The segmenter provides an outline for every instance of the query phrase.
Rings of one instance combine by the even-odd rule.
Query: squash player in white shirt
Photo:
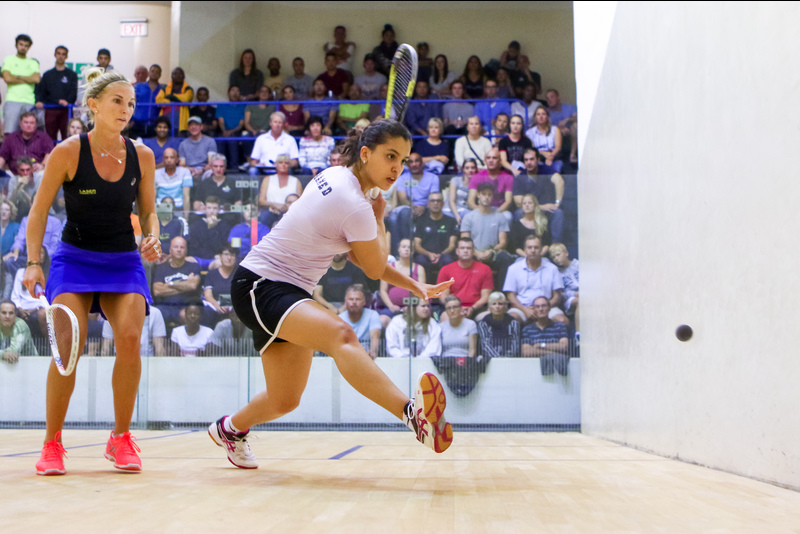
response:
[[[421,284],[387,264],[388,250],[383,217],[386,202],[380,194],[374,201],[369,193],[374,187],[386,191],[396,182],[411,151],[411,135],[403,125],[391,119],[379,119],[359,134],[353,130],[342,151],[352,165],[332,167],[318,174],[273,230],[252,249],[233,276],[231,295],[234,310],[243,323],[253,331],[254,344],[262,358],[267,388],[235,414],[223,417],[210,425],[209,434],[218,445],[226,449],[229,461],[240,468],[253,469],[258,465],[246,439],[250,427],[276,419],[296,408],[307,383],[314,350],[331,356],[345,379],[358,391],[402,420],[415,433],[418,440],[436,452],[444,452],[452,441],[452,427],[444,419],[445,397],[442,385],[432,373],[422,373],[413,399],[409,399],[370,358],[350,326],[314,301],[311,292],[330,265],[335,254],[344,253],[369,276],[409,290],[422,299],[436,297],[452,284],[452,280],[438,285]]]

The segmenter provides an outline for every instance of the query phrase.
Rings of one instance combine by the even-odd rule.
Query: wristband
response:
[[[28,267],[33,266],[41,266],[41,262],[39,261],[34,261],[30,260],[26,262],[26,266]]]

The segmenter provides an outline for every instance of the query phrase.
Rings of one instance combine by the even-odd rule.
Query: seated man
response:
[[[440,270],[437,280],[437,284],[453,279],[455,283],[440,294],[440,302],[444,307],[446,297],[452,294],[458,297],[462,304],[464,316],[470,319],[487,304],[489,296],[493,288],[492,273],[490,268],[485,264],[475,261],[473,239],[465,237],[460,237],[457,242],[456,254],[458,258],[456,262],[446,265]],[[446,320],[446,313],[441,316],[441,320]]]
[[[539,165],[538,161],[539,153],[534,147],[524,153],[525,172],[520,174],[514,178],[512,195],[518,209],[516,214],[519,219],[522,214],[521,208],[523,196],[527,194],[533,194],[536,198],[542,211],[548,217],[548,226],[551,230],[553,242],[560,242],[563,234],[564,216],[560,206],[564,193],[564,179],[558,172],[549,177],[538,175]]]
[[[191,224],[188,239],[189,254],[193,257],[211,261],[228,243],[228,238],[231,228],[227,221],[219,217],[220,210],[219,201],[216,196],[210,196],[205,199],[204,205],[205,217]]]
[[[218,122],[216,118],[216,107],[211,105],[205,104],[209,101],[210,95],[208,88],[204,87],[199,87],[196,92],[196,101],[198,104],[189,108],[189,112],[190,116],[196,116],[202,119],[203,127],[203,134],[214,137],[218,131]]]
[[[431,118],[440,117],[442,113],[440,104],[424,102],[429,99],[430,94],[429,85],[427,80],[418,80],[415,87],[415,95],[408,108],[405,120],[406,124],[413,135],[417,135],[428,136],[428,124]]]
[[[237,188],[234,180],[226,177],[227,161],[225,156],[219,153],[210,155],[210,161],[211,175],[201,181],[195,189],[195,198],[193,204],[194,211],[203,211],[204,209],[202,200],[211,196],[215,196],[223,207],[229,211],[232,205],[240,206],[242,202],[242,189]]]
[[[498,357],[520,357],[521,323],[507,312],[508,304],[506,297],[501,291],[495,291],[489,297],[489,312],[485,313],[477,322],[477,326],[481,341],[482,351],[485,357],[493,358]]]
[[[254,204],[247,204],[242,207],[242,223],[232,227],[228,236],[228,243],[235,248],[239,250],[238,258],[240,262],[249,252],[252,246],[251,240],[252,236],[252,223],[254,220],[257,227],[257,238],[259,243],[270,231],[269,227],[259,222],[259,208]]]
[[[165,148],[163,152],[163,167],[156,169],[155,176],[156,203],[162,203],[165,197],[172,197],[174,205],[179,211],[191,209],[190,198],[190,193],[193,186],[193,181],[191,173],[187,168],[178,166],[179,160],[179,155],[177,150],[173,148]]]
[[[250,156],[251,174],[258,174],[257,166],[274,167],[279,155],[286,154],[291,158],[291,167],[298,167],[299,152],[297,142],[294,137],[284,131],[284,127],[286,120],[285,114],[279,111],[275,111],[270,117],[270,131],[267,132],[257,137]]]
[[[196,182],[200,180],[204,172],[210,170],[210,163],[208,160],[209,153],[218,153],[216,142],[210,137],[203,134],[203,128],[202,119],[198,117],[190,117],[188,120],[188,128],[189,136],[180,143],[179,147],[180,165],[187,168],[191,173],[193,178]]]
[[[40,356],[33,342],[30,330],[25,321],[16,315],[16,305],[10,300],[3,300],[0,304],[0,360],[13,364],[18,361],[19,356]]]
[[[206,353],[213,352],[214,355],[225,356],[257,356],[258,354],[254,347],[252,335],[252,331],[244,325],[235,313],[231,313],[227,319],[223,319],[215,326],[210,342],[213,347],[206,345]]]
[[[188,223],[184,217],[174,217],[174,201],[171,197],[167,196],[160,203],[156,205],[156,211],[160,227],[159,239],[165,242],[169,242],[175,237],[187,237],[189,230]]]
[[[313,291],[312,296],[315,301],[337,314],[346,311],[345,300],[347,288],[357,284],[363,287],[367,286],[367,278],[362,270],[347,260],[347,253],[335,255],[330,267]]]
[[[504,113],[508,116],[512,115],[510,103],[496,100],[497,94],[497,83],[494,79],[489,79],[484,82],[484,100],[478,101],[475,105],[475,115],[479,117],[481,124],[486,131],[491,131],[495,118],[499,113]]]
[[[200,324],[200,320],[202,315],[202,305],[196,302],[192,302],[185,307],[184,311],[185,321],[185,325],[179,326],[173,329],[170,339],[171,343],[170,355],[186,357],[204,356],[208,344],[213,333],[213,330]]]
[[[411,223],[411,215],[415,218],[420,216],[424,213],[430,193],[440,190],[439,176],[424,169],[422,158],[418,153],[412,152],[408,159],[408,167],[400,175],[395,185],[397,193],[397,207],[391,210],[389,214],[389,225],[388,230],[391,234],[392,242],[392,250],[396,250],[396,246],[401,239],[412,238]]]
[[[509,301],[514,308],[509,311],[525,324],[536,320],[535,311],[532,306],[535,299],[542,296],[548,299],[551,305],[548,309],[551,319],[568,324],[569,321],[561,310],[557,307],[560,303],[564,287],[562,278],[557,269],[551,262],[542,262],[542,247],[541,238],[531,234],[525,241],[526,260],[515,263],[509,267],[504,286],[503,291],[507,293]]]
[[[166,350],[165,344],[166,334],[166,327],[162,313],[157,307],[151,305],[149,308],[149,315],[146,316],[140,340],[140,355],[145,357],[160,356],[166,356]],[[101,354],[110,356],[115,354],[115,349],[113,329],[108,321],[103,321],[102,334],[103,341]]]
[[[220,267],[216,268],[209,268],[203,282],[203,316],[200,323],[212,328],[221,320],[228,318],[232,312],[231,291],[232,277],[237,266],[236,255],[236,250],[229,245],[224,245],[218,255]]]
[[[186,262],[187,250],[186,240],[182,237],[174,237],[170,243],[170,253],[168,261],[156,266],[153,278],[153,297],[154,303],[161,311],[166,324],[171,327],[181,323],[181,312],[191,302],[200,301],[200,266],[196,263]]]
[[[554,243],[550,248],[549,252],[551,259],[558,269],[561,275],[564,286],[564,290],[562,296],[564,300],[564,309],[568,317],[574,317],[575,327],[575,337],[579,338],[579,261],[576,259],[570,260],[567,248],[561,243]]]
[[[143,144],[152,150],[154,154],[156,163],[156,169],[160,169],[164,167],[165,163],[163,159],[164,154],[167,149],[173,149],[177,152],[183,139],[171,137],[171,130],[172,126],[168,116],[162,116],[157,118],[154,127],[156,136],[152,138],[146,138],[142,140]]]
[[[340,99],[347,95],[353,80],[352,74],[345,70],[338,67],[338,58],[335,52],[328,52],[325,56],[325,63],[326,71],[318,75],[316,79],[324,82],[326,86],[332,93],[333,97]]]
[[[548,89],[545,95],[547,103],[547,108],[550,113],[550,119],[553,126],[558,127],[561,132],[563,141],[569,144],[570,148],[570,161],[577,164],[577,107],[570,104],[565,104],[561,102],[559,92],[554,89]]]
[[[345,296],[345,306],[346,310],[340,313],[339,317],[352,327],[362,345],[373,360],[378,356],[382,328],[379,314],[374,310],[365,308],[367,300],[364,285],[354,284],[347,288]]]
[[[418,218],[415,223],[415,232],[414,245],[416,253],[414,261],[423,266],[426,272],[426,280],[432,280],[436,279],[439,269],[446,264],[452,263],[455,259],[454,254],[458,233],[457,224],[454,218],[444,215],[442,211],[444,202],[443,194],[437,191],[430,193],[428,200],[428,208],[425,213]]]
[[[28,215],[33,202],[33,198],[41,182],[44,173],[38,173],[38,177],[34,177],[33,168],[33,159],[26,157],[22,157],[17,160],[17,175],[11,178],[8,183],[8,199],[16,208],[18,220]]]
[[[17,161],[22,157],[29,157],[32,161],[33,172],[38,173],[44,170],[45,166],[54,147],[53,140],[43,131],[37,130],[37,120],[34,112],[26,111],[19,116],[19,130],[6,134],[0,149],[0,171],[9,170],[14,175],[18,174]]]
[[[369,52],[364,58],[363,64],[364,74],[360,75],[355,78],[355,84],[361,85],[364,100],[378,100],[380,97],[380,87],[387,83],[387,78],[382,74],[375,70],[375,56]]]
[[[563,323],[549,319],[550,309],[550,302],[544,295],[535,299],[531,307],[533,311],[533,321],[525,326],[522,333],[523,343],[521,351],[522,357],[539,357],[542,376],[552,375],[556,370],[560,376],[568,376],[568,365],[570,357],[568,353],[568,337],[567,326]]]
[[[461,230],[461,236],[473,238],[475,250],[475,256],[481,262],[496,269],[495,286],[500,288],[504,279],[506,270],[515,260],[515,256],[506,251],[507,239],[509,228],[508,219],[504,214],[497,211],[491,204],[495,195],[495,190],[493,184],[489,182],[484,182],[478,185],[478,209],[471,211],[462,219]]]
[[[486,168],[475,173],[470,179],[469,188],[468,206],[473,210],[478,209],[477,195],[479,184],[488,183],[492,184],[494,193],[491,202],[491,206],[495,208],[499,212],[504,213],[508,221],[512,219],[509,211],[512,205],[513,195],[512,196],[514,180],[513,176],[505,172],[502,168],[500,154],[498,148],[491,148],[484,156]]]

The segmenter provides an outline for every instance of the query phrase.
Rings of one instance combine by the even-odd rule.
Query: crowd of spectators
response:
[[[578,265],[561,242],[564,228],[562,167],[576,163],[577,108],[561,103],[558,90],[548,89],[540,101],[542,81],[515,40],[498,58],[485,63],[471,55],[463,70],[452,68],[443,53],[430,60],[428,43],[418,43],[420,66],[414,97],[404,121],[416,139],[406,167],[395,186],[384,194],[393,265],[421,281],[456,281],[436,302],[419,302],[402,289],[371,281],[341,254],[312,294],[314,299],[353,326],[371,357],[431,356],[464,358],[566,355],[578,335]],[[347,165],[334,139],[383,115],[383,105],[364,101],[385,99],[391,59],[398,46],[392,25],[384,26],[380,44],[361,57],[343,25],[335,27],[333,40],[324,45],[325,71],[315,77],[306,73],[303,57],[292,58],[290,75],[282,75],[279,58],[268,59],[266,76],[259,68],[253,49],[244,50],[228,78],[227,103],[209,104],[209,89],[189,86],[183,68],[175,67],[164,85],[160,65],[138,66],[134,74],[137,107],[126,133],[152,148],[156,158],[156,201],[165,253],[155,264],[146,265],[155,301],[142,334],[142,354],[196,356],[231,353],[254,354],[250,334],[230,309],[229,279],[238,262],[283,216],[311,178],[329,166]],[[28,55],[34,41],[23,33],[15,39],[17,53],[3,60],[2,75],[8,87],[0,152],[0,239],[3,260],[0,275],[0,356],[9,363],[24,353],[22,337],[42,338],[45,331],[37,302],[22,289],[20,267],[24,265],[26,218],[54,143],[88,129],[74,105],[79,100],[78,75],[67,67],[68,48],[56,47],[54,68],[45,71]],[[48,218],[44,246],[50,256],[58,244],[65,217],[63,196],[56,198]],[[110,329],[99,317],[89,328],[103,343],[103,354],[114,352]],[[110,50],[98,51],[98,65],[112,70]],[[548,372],[565,370],[562,359],[548,358]],[[356,64],[363,66],[363,74],[353,75]]]

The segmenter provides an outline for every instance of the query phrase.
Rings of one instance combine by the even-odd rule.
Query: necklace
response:
[[[118,158],[105,149],[101,146],[99,144],[96,140],[95,143],[97,146],[101,151],[100,156],[103,157],[109,156],[110,157],[118,162],[118,164],[122,164],[124,159],[126,159],[127,155],[127,153],[123,157],[122,159]]]

